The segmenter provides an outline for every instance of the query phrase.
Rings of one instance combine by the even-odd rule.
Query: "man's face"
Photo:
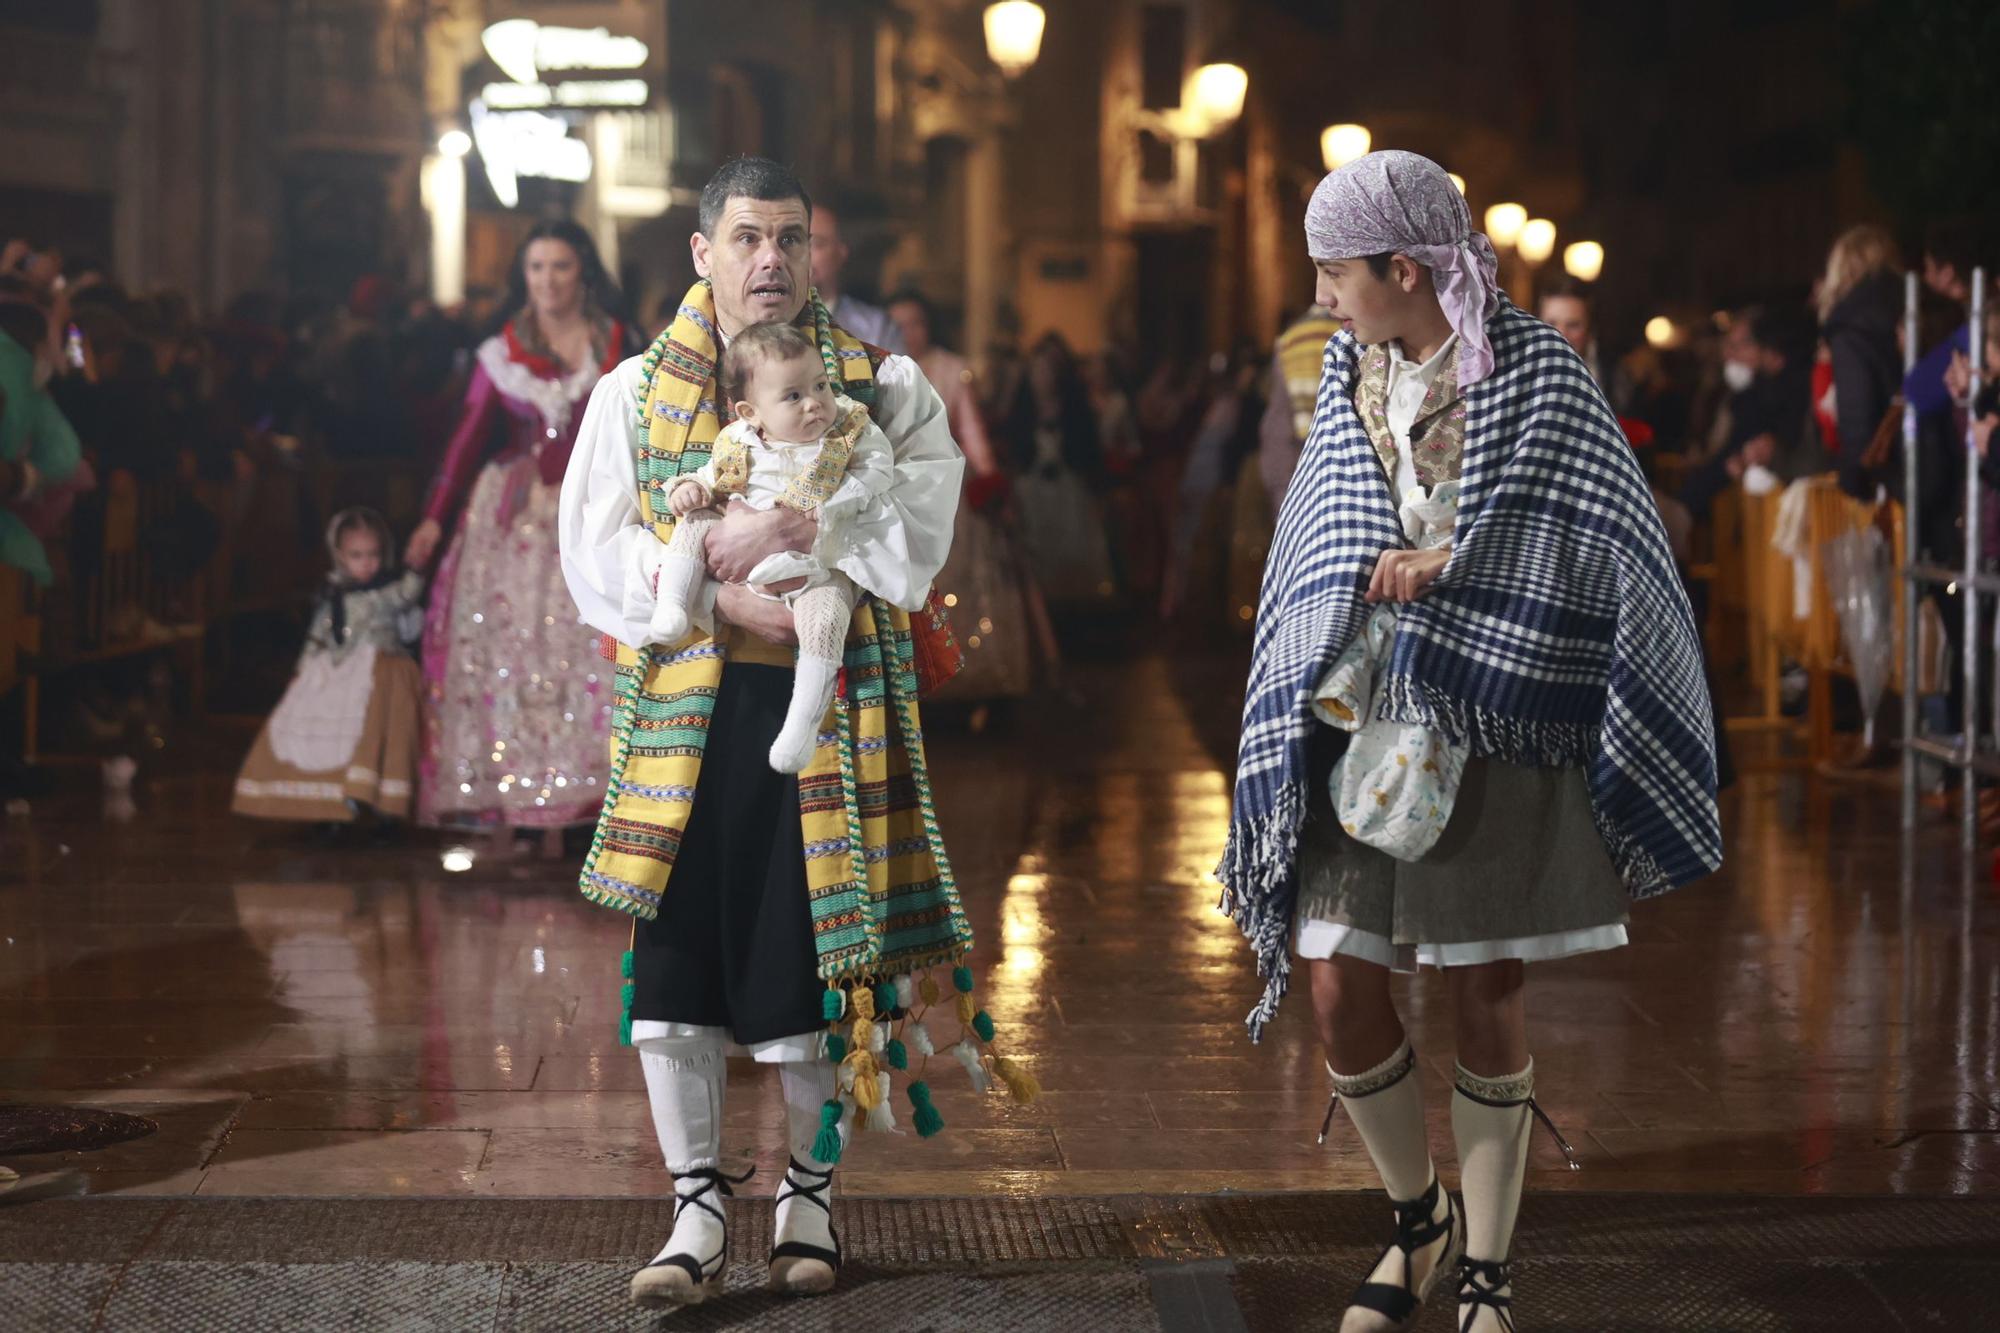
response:
[[[1559,295],[1545,298],[1541,307],[1541,318],[1555,328],[1579,354],[1587,354],[1590,338],[1590,325],[1588,308],[1582,300],[1573,296]]]
[[[1756,360],[1757,346],[1751,334],[1749,322],[1739,317],[1732,322],[1724,337],[1721,350],[1725,360],[1753,366]]]
[[[1316,261],[1317,279],[1315,300],[1344,324],[1362,344],[1377,344],[1400,338],[1421,268],[1400,256],[1392,258],[1388,276],[1377,278],[1363,259]]]
[[[1923,257],[1923,282],[1933,293],[1954,300],[1961,299],[1964,286],[1953,263],[1939,261],[1929,253]]]
[[[726,334],[755,324],[796,320],[809,293],[808,216],[802,199],[758,200],[736,196],[727,202],[712,238],[697,232],[690,238],[695,270],[713,284],[717,313]]]
[[[743,400],[735,404],[738,415],[772,442],[802,444],[818,441],[835,420],[836,404],[823,360],[816,354],[802,354],[788,359],[766,361],[754,367]]]
[[[822,207],[814,212],[811,221],[811,280],[829,297],[839,292],[841,276],[850,251],[841,234],[838,215],[829,209]]]

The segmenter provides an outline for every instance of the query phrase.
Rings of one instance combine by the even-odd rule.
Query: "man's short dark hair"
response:
[[[1387,279],[1390,269],[1390,263],[1393,257],[1393,252],[1385,252],[1364,257],[1369,272],[1378,280]]]
[[[1594,316],[1595,298],[1592,284],[1568,274],[1561,274],[1547,281],[1540,292],[1540,299],[1544,301],[1556,298],[1566,298],[1578,300],[1584,304],[1587,312]]]
[[[790,169],[771,159],[755,156],[742,156],[723,163],[702,190],[698,211],[700,232],[712,240],[730,198],[745,198],[761,201],[800,200],[810,218],[812,210],[811,200],[799,179]]]

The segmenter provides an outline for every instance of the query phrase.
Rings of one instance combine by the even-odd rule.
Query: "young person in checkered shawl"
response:
[[[1262,591],[1228,851],[1219,870],[1226,907],[1250,937],[1269,987],[1250,1020],[1253,1038],[1275,1010],[1295,956],[1305,960],[1333,1084],[1394,1202],[1397,1235],[1356,1293],[1340,1327],[1348,1333],[1408,1327],[1439,1280],[1457,1280],[1460,1333],[1512,1330],[1510,1245],[1523,1182],[1535,1080],[1525,1029],[1524,963],[1624,945],[1628,902],[1697,878],[1720,865],[1711,717],[1692,616],[1649,491],[1615,418],[1582,362],[1557,331],[1512,306],[1497,287],[1495,253],[1442,168],[1416,154],[1379,151],[1328,176],[1313,195],[1305,225],[1321,303],[1342,323],[1327,344],[1314,423],[1280,516]],[[1314,722],[1310,701],[1328,667],[1383,600],[1400,604],[1393,651],[1375,686],[1376,717],[1435,729],[1471,755],[1442,836],[1420,859],[1401,860],[1349,836],[1332,814],[1327,778],[1346,734]],[[1432,1169],[1417,1062],[1391,996],[1391,971],[1444,968],[1456,1006],[1457,1068],[1450,1109],[1465,1196],[1462,1213]],[[1398,521],[1398,502],[1459,482],[1459,506],[1450,548],[1412,550]]]

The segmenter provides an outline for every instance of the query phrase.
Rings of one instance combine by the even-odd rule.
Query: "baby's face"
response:
[[[359,584],[368,582],[380,572],[382,565],[382,549],[376,534],[365,528],[351,528],[339,538],[337,549],[339,563],[344,576],[351,582]]]
[[[803,354],[781,361],[768,361],[754,367],[744,399],[736,405],[740,416],[770,440],[783,443],[816,443],[836,419],[834,393],[823,362],[817,354]]]

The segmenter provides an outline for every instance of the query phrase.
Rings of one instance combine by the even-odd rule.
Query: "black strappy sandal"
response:
[[[780,1293],[798,1295],[824,1293],[832,1288],[842,1263],[840,1240],[837,1231],[832,1226],[830,1205],[824,1195],[830,1188],[833,1171],[815,1171],[792,1158],[777,1198],[779,1205],[792,1198],[802,1199],[826,1212],[834,1246],[832,1250],[798,1241],[788,1241],[775,1245],[770,1256],[769,1289]],[[797,1184],[797,1179],[817,1178],[817,1183]]]
[[[1482,1308],[1494,1310],[1500,1328],[1506,1333],[1515,1333],[1516,1326],[1511,1313],[1511,1294],[1503,1295],[1502,1291],[1511,1286],[1511,1263],[1475,1260],[1468,1257],[1460,1261],[1459,1313],[1459,1333],[1467,1333]]]
[[[1432,1219],[1443,1187],[1435,1177],[1424,1195],[1413,1201],[1394,1201],[1397,1229],[1396,1237],[1370,1268],[1371,1275],[1392,1250],[1402,1250],[1404,1260],[1402,1285],[1363,1281],[1350,1301],[1350,1305],[1381,1315],[1399,1329],[1409,1326],[1438,1280],[1461,1260],[1464,1241],[1457,1208],[1448,1194],[1443,1195],[1447,1210],[1443,1220]],[[1436,1263],[1420,1285],[1412,1285],[1415,1253],[1442,1238],[1447,1242]]]
[[[630,1288],[631,1299],[642,1307],[657,1308],[699,1304],[720,1291],[728,1264],[729,1248],[726,1219],[720,1200],[734,1196],[732,1186],[751,1179],[754,1169],[732,1178],[716,1168],[703,1168],[683,1173],[678,1179],[699,1179],[702,1183],[685,1195],[676,1191],[675,1219],[679,1218],[682,1209],[692,1206],[707,1211],[725,1226],[721,1251],[705,1260],[681,1252],[666,1254],[648,1264],[633,1276]]]

